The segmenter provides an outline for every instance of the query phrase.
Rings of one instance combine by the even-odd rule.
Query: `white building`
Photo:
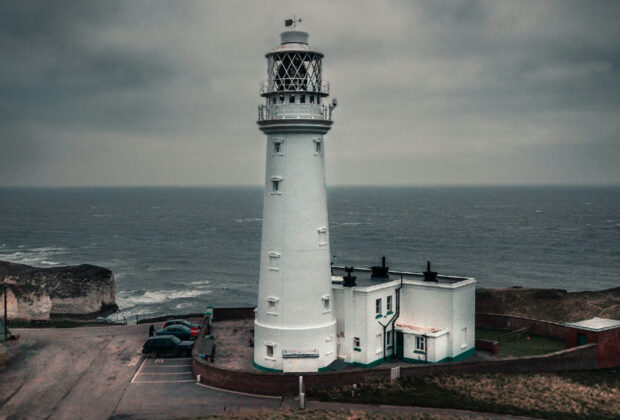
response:
[[[425,274],[390,272],[383,266],[371,270],[355,269],[356,283],[348,276],[332,276],[339,268],[331,268],[324,162],[324,136],[332,126],[331,113],[336,104],[324,105],[329,89],[321,74],[322,54],[309,47],[307,33],[293,29],[281,33],[281,44],[266,55],[268,62],[268,80],[260,85],[265,104],[259,106],[258,126],[267,136],[265,185],[258,299],[254,327],[254,365],[260,369],[289,372],[310,372],[325,369],[338,357],[348,363],[374,365],[394,355],[411,362],[433,362],[459,359],[474,353],[474,317],[475,279],[432,275],[429,268]]]
[[[418,363],[456,361],[474,355],[475,348],[475,278],[440,276],[430,271],[430,267],[423,273],[390,271],[383,265],[370,269],[350,268],[346,274],[344,267],[333,267],[333,286],[334,306],[337,322],[337,346],[338,358],[348,363],[372,367],[395,356],[406,362]]]
[[[255,319],[254,365],[259,368],[280,371],[316,371],[331,364],[336,359],[336,322],[332,308],[332,298],[326,188],[324,168],[324,136],[331,127],[331,112],[334,106],[323,103],[328,94],[328,84],[322,80],[321,71],[322,54],[310,48],[307,33],[293,29],[281,33],[281,44],[266,55],[268,62],[268,81],[261,83],[261,92],[266,104],[259,106],[258,126],[267,136],[264,202],[258,300]]]

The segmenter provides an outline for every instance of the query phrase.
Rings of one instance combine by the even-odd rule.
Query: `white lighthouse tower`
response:
[[[330,251],[324,163],[324,136],[329,130],[332,123],[331,116],[335,101],[330,105],[323,104],[329,93],[328,85],[321,77],[321,62],[323,55],[308,45],[308,34],[295,28],[295,22],[289,19],[285,24],[292,27],[281,33],[281,45],[265,55],[268,61],[268,80],[261,84],[261,96],[265,98],[265,104],[259,106],[258,126],[267,136],[266,171],[258,300],[255,321],[254,363],[257,367],[269,370],[292,372],[316,371],[329,365],[336,357],[336,322],[333,310],[330,263]]]

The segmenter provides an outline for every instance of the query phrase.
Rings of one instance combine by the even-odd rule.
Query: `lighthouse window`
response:
[[[314,140],[315,144],[315,153],[320,155],[322,147],[322,141],[320,139],[316,139]]]
[[[279,98],[279,103],[282,104],[284,103],[285,99],[284,95],[280,95]]]
[[[274,192],[278,192],[280,188],[280,182],[279,180],[276,180],[272,181],[272,189]]]
[[[324,312],[329,312],[330,310],[330,299],[328,295],[327,295],[322,298],[323,302],[324,310]]]
[[[281,152],[281,148],[282,144],[281,142],[274,142],[274,153],[279,153]]]
[[[273,357],[274,351],[274,346],[272,345],[266,345],[266,353],[267,357]]]
[[[290,95],[289,98],[289,103],[295,103],[295,95]]]
[[[319,239],[319,246],[322,246],[327,245],[327,232],[326,228],[323,227],[318,229]]]
[[[426,337],[422,336],[416,336],[416,350],[419,351],[425,351]]]
[[[305,103],[306,101],[306,96],[304,95],[300,95],[300,103]]]
[[[314,104],[314,95],[310,95],[310,96],[309,100],[310,104]]]
[[[274,97],[271,98],[271,103],[274,104],[276,104],[276,98]]]

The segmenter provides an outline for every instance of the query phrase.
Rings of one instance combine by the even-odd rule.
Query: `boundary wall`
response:
[[[389,381],[391,377],[391,368],[384,367],[347,369],[340,371],[321,372],[300,374],[234,370],[219,368],[198,357],[198,348],[194,346],[192,367],[194,376],[201,375],[201,383],[219,388],[241,392],[266,395],[293,395],[298,393],[299,376],[303,376],[305,391],[308,394],[320,389],[377,381]],[[410,365],[404,362],[400,369],[401,377],[418,377],[430,375],[473,373],[510,373],[543,372],[592,369],[599,368],[597,361],[597,344],[587,344],[582,346],[543,355],[473,362],[469,361],[446,363],[420,364]],[[559,324],[518,317],[490,314],[477,314],[476,323],[480,319],[480,326],[490,328],[530,328],[532,333],[557,338],[564,326]],[[239,319],[253,317],[253,308],[230,308],[218,315],[218,310],[213,311],[215,320]],[[205,331],[203,327],[197,341],[199,343]]]

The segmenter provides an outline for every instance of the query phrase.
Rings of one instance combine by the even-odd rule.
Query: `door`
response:
[[[578,346],[581,346],[586,344],[587,343],[587,339],[585,334],[580,333],[579,332],[577,336],[578,340]]]
[[[404,350],[404,337],[402,332],[398,331],[396,331],[396,335],[395,352],[396,357],[403,358]]]

